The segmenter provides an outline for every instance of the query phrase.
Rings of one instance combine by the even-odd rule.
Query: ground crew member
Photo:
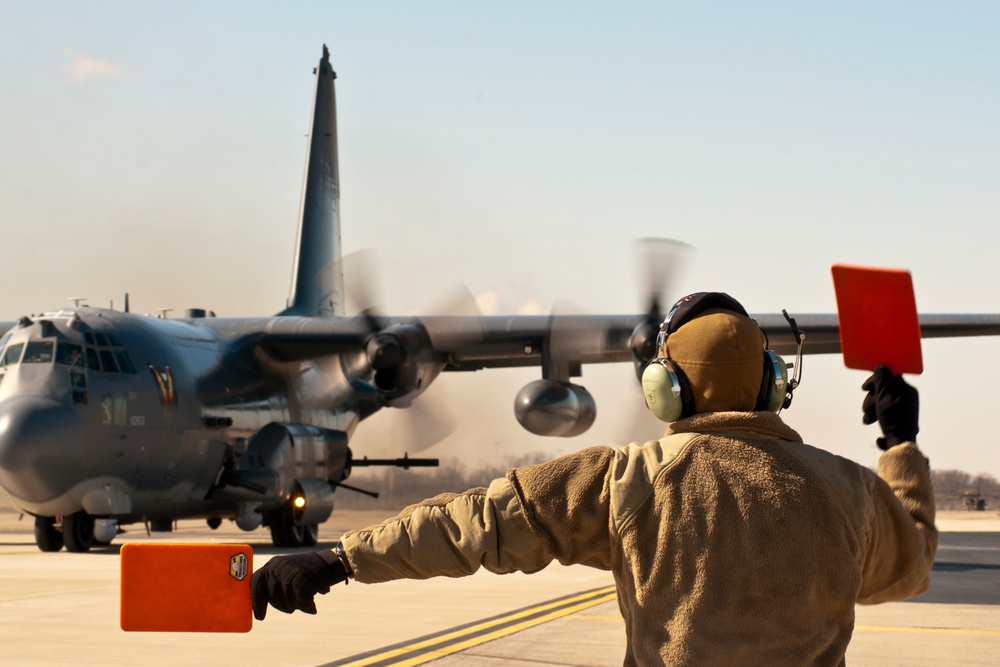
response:
[[[367,584],[397,579],[468,575],[483,567],[495,573],[536,572],[554,560],[612,571],[628,640],[624,665],[842,665],[853,629],[855,604],[900,600],[926,591],[937,542],[929,464],[914,442],[918,429],[918,392],[882,366],[864,384],[863,421],[881,424],[879,473],[809,445],[774,412],[785,393],[777,358],[767,349],[763,333],[738,302],[722,293],[700,293],[679,301],[661,328],[659,355],[649,376],[664,375],[666,401],[679,398],[679,414],[662,439],[620,448],[593,447],[541,464],[512,469],[484,489],[441,495],[410,507],[381,525],[347,533],[334,550],[274,557],[254,574],[252,588],[254,615],[263,620],[268,604],[284,612],[316,613],[313,596],[350,577]],[[660,406],[644,386],[652,409]]]

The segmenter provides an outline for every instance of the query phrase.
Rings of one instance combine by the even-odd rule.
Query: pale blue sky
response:
[[[630,240],[647,236],[679,237],[697,249],[674,295],[701,289],[728,290],[753,311],[828,312],[835,306],[828,265],[838,262],[911,268],[922,311],[1000,311],[995,253],[1000,239],[1000,135],[999,6],[988,2],[729,3],[708,7],[674,3],[324,3],[174,3],[156,8],[121,2],[3,3],[0,26],[0,218],[6,247],[0,320],[59,306],[70,295],[105,304],[129,291],[136,309],[208,307],[223,315],[263,315],[279,311],[287,294],[312,91],[311,69],[328,43],[337,74],[344,245],[378,250],[388,311],[428,306],[460,280],[477,294],[496,290],[509,308],[567,300],[591,312],[631,312],[640,307]],[[926,343],[921,437],[936,466],[1000,473],[1000,465],[985,418],[996,402],[997,341]],[[538,441],[511,425],[512,394],[532,376],[512,371],[442,383],[442,396],[480,395],[455,438],[557,452],[615,438],[628,367],[586,372],[583,381],[601,399],[598,425],[575,441]],[[838,359],[809,360],[802,390],[787,418],[808,440],[871,464],[873,433],[858,426],[861,373],[843,370]],[[504,421],[488,428],[483,420],[497,413]]]

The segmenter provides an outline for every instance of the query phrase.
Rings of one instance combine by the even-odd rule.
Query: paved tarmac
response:
[[[621,664],[624,641],[609,574],[584,568],[551,567],[534,575],[496,576],[484,573],[460,580],[401,581],[374,586],[348,585],[318,599],[319,615],[271,613],[248,634],[129,633],[119,630],[118,551],[122,542],[246,543],[253,546],[257,567],[275,552],[264,530],[245,534],[227,525],[214,532],[198,522],[181,522],[178,532],[149,536],[134,526],[111,546],[86,554],[40,553],[34,545],[30,520],[0,509],[0,665],[303,665],[418,665],[478,667],[563,665],[600,666]],[[998,665],[1000,652],[1000,514],[945,515],[938,521],[943,533],[929,593],[913,601],[857,608],[857,627],[848,655],[849,665]],[[378,514],[337,512],[321,531],[322,545],[336,539],[344,530],[380,520]]]

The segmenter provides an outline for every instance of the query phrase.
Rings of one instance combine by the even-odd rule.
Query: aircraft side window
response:
[[[127,352],[122,349],[115,349],[114,354],[122,373],[135,374],[136,371]]]
[[[107,349],[99,349],[101,363],[105,372],[110,373],[118,373],[119,371],[118,365],[111,350]]]
[[[83,360],[83,349],[81,345],[62,342],[60,340],[56,347],[56,363],[72,366],[82,366]]]
[[[85,342],[89,345],[96,345],[93,333],[87,332],[86,331],[84,335],[85,338]]]
[[[0,340],[0,349],[2,349],[9,339],[10,339],[11,335],[10,333],[5,333]]]
[[[127,396],[124,394],[117,394],[114,396],[113,411],[113,423],[117,426],[124,426],[128,423],[127,404]]]
[[[16,343],[18,344],[10,345],[5,351],[1,363],[4,367],[16,365],[20,359],[22,350],[24,347],[24,343]]]
[[[108,347],[110,344],[107,337],[104,333],[96,333],[95,336],[96,341],[96,345],[100,347]]]
[[[73,402],[77,404],[88,405],[88,395],[86,391],[73,391],[72,394]]]
[[[101,370],[100,360],[97,352],[98,351],[91,347],[85,348],[86,353],[87,365],[90,370],[99,371]]]
[[[54,345],[53,341],[30,341],[26,346],[23,363],[51,363],[53,359]]]
[[[73,371],[74,372],[70,372],[70,386],[74,389],[87,389],[87,378],[85,373]]]
[[[113,396],[110,394],[103,394],[101,397],[101,424],[109,425],[113,423]]]

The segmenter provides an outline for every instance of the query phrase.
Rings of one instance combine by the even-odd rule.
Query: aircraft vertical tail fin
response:
[[[329,61],[329,52],[324,44],[322,58],[316,70],[316,84],[314,105],[303,187],[291,291],[286,308],[280,315],[321,316],[344,315],[343,282],[339,211],[339,178],[334,80],[336,76]]]

